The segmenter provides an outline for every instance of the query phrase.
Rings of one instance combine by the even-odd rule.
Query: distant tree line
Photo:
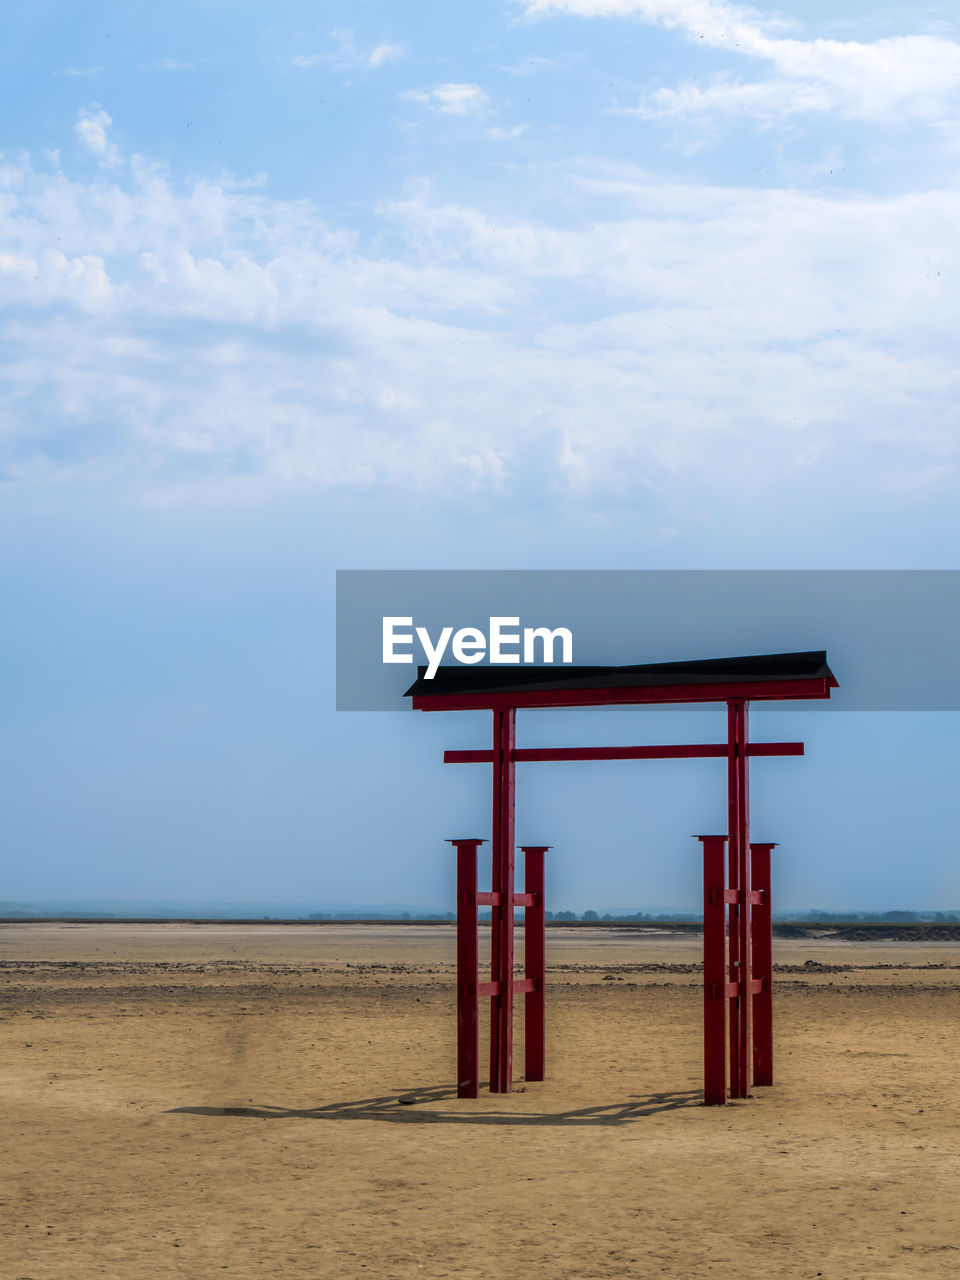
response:
[[[677,912],[653,914],[640,911],[629,913],[608,913],[600,914],[595,910],[589,909],[579,914],[569,910],[554,912],[547,911],[545,915],[547,920],[559,923],[567,922],[656,921],[697,921],[703,918],[701,913],[692,913]]]
[[[926,911],[894,910],[883,912],[851,911],[835,912],[819,909],[774,913],[774,920],[787,922],[838,923],[872,922],[885,923],[960,923],[960,911]],[[629,912],[601,913],[593,909],[578,912],[567,910],[545,912],[547,921],[558,923],[573,922],[695,922],[702,919],[701,912],[665,912],[655,913],[640,911]],[[450,921],[455,920],[455,912],[406,911],[393,914],[381,911],[363,911],[358,909],[338,912],[313,912],[308,918],[313,920],[386,919],[419,920],[427,922]],[[477,915],[481,921],[490,919],[490,910],[481,908]],[[518,910],[517,919],[522,919],[522,911]]]
[[[822,922],[827,923],[867,922],[908,923],[960,923],[960,911],[928,911],[894,910],[883,912],[871,912],[857,911],[833,912],[817,909],[801,912],[775,913],[774,918],[778,920]]]
[[[893,910],[882,912],[852,911],[838,912],[816,909],[806,911],[773,913],[777,921],[839,923],[871,922],[886,923],[960,923],[960,911],[927,911]],[[546,919],[557,923],[570,922],[626,921],[671,922],[697,921],[702,919],[702,913],[696,912],[648,913],[640,911],[629,913],[611,913],[599,914],[595,909],[577,913],[570,909],[557,912],[546,912]]]

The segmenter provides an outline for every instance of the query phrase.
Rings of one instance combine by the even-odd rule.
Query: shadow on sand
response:
[[[267,1119],[371,1120],[393,1123],[496,1125],[528,1126],[545,1125],[565,1127],[588,1126],[622,1126],[641,1118],[663,1112],[702,1105],[702,1094],[699,1090],[633,1095],[627,1102],[556,1112],[513,1112],[490,1110],[486,1099],[482,1111],[476,1110],[477,1102],[473,1100],[456,1100],[456,1091],[447,1087],[433,1087],[313,1108],[290,1108],[268,1105],[252,1105],[240,1107],[188,1106],[170,1109],[166,1114]],[[455,1100],[456,1110],[436,1109],[436,1104]],[[418,1109],[425,1104],[429,1109]]]

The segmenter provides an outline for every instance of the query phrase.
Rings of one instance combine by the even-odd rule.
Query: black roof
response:
[[[834,687],[837,683],[827,663],[826,650],[687,661],[617,666],[583,666],[565,665],[524,666],[482,665],[475,666],[441,665],[432,679],[425,679],[426,666],[418,666],[418,678],[402,696],[485,694],[579,689],[681,685],[809,679],[828,679]]]

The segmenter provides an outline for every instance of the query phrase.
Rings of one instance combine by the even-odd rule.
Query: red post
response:
[[[525,894],[533,900],[525,905],[524,926],[525,977],[534,982],[534,989],[526,993],[524,1012],[525,1040],[524,1075],[527,1081],[542,1081],[545,1074],[545,885],[544,854],[551,846],[523,846]]]
[[[720,835],[703,835],[698,837],[703,847],[704,903],[703,907],[704,1045],[704,1105],[724,1105],[727,1100],[726,1045],[726,966],[725,962],[726,920],[724,856],[727,837]]]
[[[727,855],[727,882],[729,891],[725,898],[729,905],[727,916],[728,983],[724,990],[729,990],[729,983],[736,983],[739,972],[739,949],[740,943],[738,893],[738,861],[733,839],[728,838]],[[740,1002],[738,996],[729,996],[728,1005],[729,1067],[730,1097],[737,1097],[739,1080]]]
[[[491,978],[496,987],[491,1009],[490,1092],[509,1092],[512,1087],[514,921],[514,787],[515,707],[493,710],[493,741],[492,888],[495,902],[492,908],[492,939]]]
[[[761,989],[753,995],[754,1040],[753,1053],[754,1083],[758,1085],[773,1085],[772,937],[771,850],[777,846],[773,843],[752,843],[751,847],[752,863],[752,888],[760,893],[760,902],[753,906],[753,975],[763,983]]]
[[[477,848],[486,841],[479,839],[455,839],[449,841],[457,849],[457,1024],[458,1098],[477,1098],[479,1094],[479,1065],[478,994],[479,971],[477,907]]]
[[[747,702],[743,699],[731,699],[728,703],[728,793],[730,888],[737,890],[737,902],[731,905],[729,950],[730,956],[730,981],[736,984],[737,994],[732,998],[730,1028],[731,1097],[748,1098],[751,1081],[751,1003],[750,999],[751,937],[751,907],[747,896],[751,885],[749,830],[748,763],[747,747],[748,735]]]

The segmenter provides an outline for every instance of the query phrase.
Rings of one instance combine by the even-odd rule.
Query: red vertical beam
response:
[[[477,905],[477,862],[478,848],[485,841],[478,839],[450,840],[457,850],[457,1022],[458,1098],[478,1098],[479,1092],[478,980],[479,976]]]
[[[534,989],[525,994],[524,1021],[525,1051],[524,1062],[524,1076],[527,1081],[542,1081],[545,1075],[545,883],[544,854],[551,846],[523,846],[525,894],[532,896],[533,902],[525,907],[524,934],[525,977],[534,981]]]
[[[726,1052],[726,966],[725,961],[726,927],[724,857],[727,837],[717,835],[698,836],[702,844],[704,901],[703,907],[704,1049],[704,1105],[724,1105],[727,1099]]]
[[[761,902],[753,906],[752,943],[753,976],[763,982],[761,990],[753,995],[754,1042],[753,1047],[753,1065],[754,1083],[758,1085],[773,1085],[772,940],[771,853],[776,843],[751,843],[752,887],[761,893]]]
[[[739,816],[738,827],[739,881],[743,894],[740,915],[740,961],[741,1006],[739,1059],[740,1063],[740,1098],[749,1097],[752,1083],[752,1002],[750,994],[750,985],[752,962],[752,907],[747,892],[752,884],[751,853],[749,831],[749,725],[748,721],[749,703],[743,700],[739,716],[741,726],[737,757],[739,781]]]
[[[501,902],[492,908],[492,938],[491,979],[499,985],[491,1009],[490,1086],[492,1092],[509,1092],[512,1087],[514,921],[513,893],[514,889],[514,787],[515,707],[493,711],[493,793],[492,836],[493,892],[501,894]]]
[[[749,832],[748,759],[747,753],[748,727],[747,703],[743,698],[728,701],[728,791],[730,883],[738,892],[738,900],[731,910],[730,933],[730,980],[737,984],[738,995],[733,998],[730,1024],[731,1096],[741,1098],[748,1097],[751,1081],[751,1002],[748,994],[751,963],[751,908],[746,896],[751,884]]]
[[[738,1097],[739,1065],[740,1002],[738,996],[732,996],[728,1003],[729,1067],[730,1093],[732,1097]],[[739,907],[735,900],[730,902],[727,921],[728,945],[728,981],[736,984],[739,972]],[[735,899],[739,884],[738,880],[739,868],[734,839],[729,837],[727,847],[727,884]],[[728,795],[731,824],[729,830],[734,831],[735,820],[734,804]],[[728,764],[728,792],[731,787],[729,762]]]

